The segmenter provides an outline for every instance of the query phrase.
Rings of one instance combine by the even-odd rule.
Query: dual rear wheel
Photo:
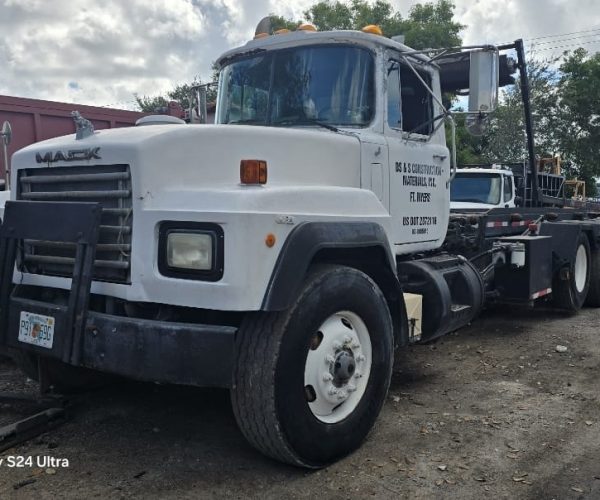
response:
[[[587,235],[582,232],[578,238],[574,259],[562,275],[560,273],[555,279],[553,285],[553,303],[558,308],[573,312],[577,311],[585,305],[592,307],[600,307],[600,248],[592,249]]]

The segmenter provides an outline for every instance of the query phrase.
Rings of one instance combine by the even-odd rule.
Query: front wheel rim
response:
[[[327,318],[312,336],[305,365],[304,380],[305,394],[310,410],[317,419],[325,423],[336,423],[344,419],[354,411],[360,402],[365,392],[371,371],[372,361],[372,346],[369,331],[363,320],[355,313],[348,311],[340,311]]]
[[[578,292],[581,293],[585,289],[587,278],[588,264],[587,253],[586,249],[584,245],[579,245],[576,255],[574,272],[575,276],[575,285]]]

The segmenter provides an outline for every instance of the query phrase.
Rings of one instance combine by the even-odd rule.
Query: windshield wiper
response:
[[[265,121],[260,119],[243,119],[239,120],[236,120],[227,122],[227,124],[257,124],[266,125]]]
[[[286,120],[277,122],[273,122],[273,125],[280,125],[284,126],[297,125],[316,125],[335,132],[339,132],[338,128],[332,125],[322,121],[315,119],[304,119],[302,120]]]

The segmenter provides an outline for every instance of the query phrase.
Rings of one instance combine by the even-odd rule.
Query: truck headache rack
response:
[[[23,348],[24,344],[20,343],[13,333],[18,330],[20,308],[12,306],[26,304],[25,310],[33,306],[35,311],[56,318],[56,327],[65,333],[64,337],[60,336],[52,347],[52,351],[65,362],[77,365],[80,361],[83,335],[87,314],[96,244],[100,227],[101,207],[96,203],[43,202],[7,201],[5,208],[5,217],[0,230],[0,344]],[[36,302],[11,296],[12,284],[18,245],[27,239],[50,241],[72,244],[75,250],[71,289],[67,307]],[[47,353],[49,349],[27,344],[27,348],[34,352]]]
[[[69,201],[96,202],[101,205],[102,215],[93,276],[94,280],[121,283],[128,283],[130,279],[130,262],[132,222],[132,208],[131,177],[128,165],[58,167],[27,169],[19,171],[17,199],[33,201]],[[71,242],[59,242],[29,238],[24,240],[22,248],[17,260],[20,270],[28,273],[71,277],[75,258],[75,244]]]

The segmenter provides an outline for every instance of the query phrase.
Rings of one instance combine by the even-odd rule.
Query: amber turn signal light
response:
[[[276,238],[274,234],[272,233],[267,234],[267,235],[265,239],[265,243],[267,247],[271,248],[275,245],[276,241]]]
[[[263,160],[241,160],[240,165],[240,182],[243,184],[266,184],[267,180],[267,162]]]

